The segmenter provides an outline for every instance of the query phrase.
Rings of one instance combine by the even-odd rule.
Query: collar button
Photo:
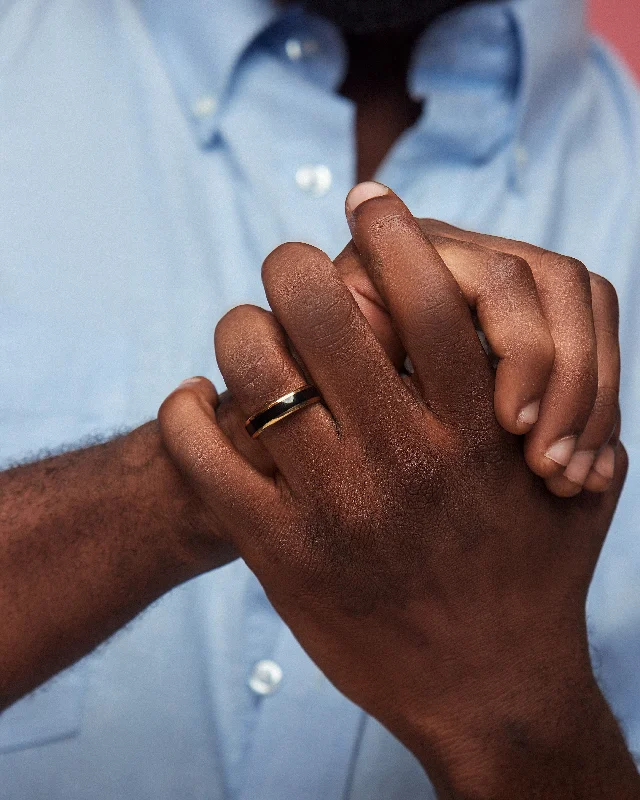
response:
[[[194,102],[192,106],[192,114],[198,119],[207,119],[214,115],[217,109],[218,105],[216,98],[211,95],[203,95]]]
[[[297,186],[303,191],[308,194],[315,197],[321,197],[327,194],[331,188],[333,180],[332,171],[325,165],[306,165],[301,167],[297,170],[295,178]]]

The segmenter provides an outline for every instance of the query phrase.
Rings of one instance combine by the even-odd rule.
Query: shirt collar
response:
[[[587,57],[589,41],[584,0],[513,0],[512,11],[519,31],[522,60],[522,70],[518,100],[518,133],[525,146],[540,148],[549,137],[549,121],[554,118],[565,103],[578,82]]]
[[[588,45],[583,0],[504,0],[500,2],[477,3],[446,14],[426,31],[416,48],[409,88],[415,96],[427,98],[432,112],[424,115],[422,124],[440,136],[448,155],[484,159],[509,136],[524,148],[543,146],[550,112],[562,103],[575,80]],[[219,122],[218,114],[236,67],[244,52],[277,17],[288,15],[271,0],[191,0],[186,4],[168,0],[136,0],[142,17],[164,61],[179,98],[203,145],[209,144]]]
[[[464,6],[444,15],[428,28],[417,44],[409,77],[409,90],[416,99],[425,100],[425,111],[419,124],[430,152],[447,160],[483,160],[503,142],[513,126],[515,100],[518,92],[521,64],[518,34],[511,11],[512,1]]]
[[[507,142],[513,143],[517,169],[522,168],[522,154],[541,147],[549,131],[549,121],[574,87],[587,49],[587,37],[583,0],[504,0],[500,2],[472,4],[445,14],[426,31],[416,47],[410,79],[410,90],[417,99],[426,99],[427,111],[420,122],[430,146],[449,160],[458,158],[482,161]]]
[[[274,2],[267,0],[189,0],[185,3],[174,0],[135,0],[142,19],[164,63],[186,115],[191,121],[202,144],[208,144],[217,127],[218,111],[222,106],[234,70],[243,53],[255,39],[281,11]]]

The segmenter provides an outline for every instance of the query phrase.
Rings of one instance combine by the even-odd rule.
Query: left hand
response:
[[[272,477],[262,474],[226,445],[223,465],[208,457],[224,436],[196,383],[185,390],[200,397],[181,422],[184,443],[198,441],[197,455],[174,438],[168,448],[186,478],[212,510],[304,648],[339,689],[390,728],[418,756],[443,788],[456,782],[470,790],[468,769],[489,780],[501,761],[491,763],[491,734],[507,720],[516,730],[546,731],[559,751],[595,719],[583,707],[602,704],[591,672],[585,622],[585,597],[624,479],[627,463],[623,448],[616,444],[616,472],[611,490],[562,501],[552,496],[524,462],[521,440],[499,426],[493,407],[494,375],[476,335],[470,310],[453,277],[409,213],[388,196],[364,203],[354,214],[354,225],[377,228],[381,252],[401,254],[378,262],[374,280],[382,280],[395,327],[414,366],[413,376],[401,376],[388,358],[330,260],[318,250],[298,243],[281,247],[264,262],[263,279],[274,315],[254,307],[238,307],[218,323],[215,351],[225,380],[246,417],[307,381],[306,372],[323,395],[324,405],[311,406],[263,432],[261,439],[278,469]],[[413,294],[399,311],[396,293],[409,284]],[[292,357],[287,341],[291,342],[301,362]],[[626,757],[617,757],[628,778]],[[599,746],[586,759],[597,762]],[[601,727],[611,739],[609,719]],[[394,251],[401,229],[402,249]]]

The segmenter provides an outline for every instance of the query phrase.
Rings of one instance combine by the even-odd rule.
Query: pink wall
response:
[[[591,19],[593,27],[612,43],[620,53],[624,56],[629,64],[635,71],[636,75],[640,78],[640,4],[639,0],[590,0],[591,10]]]

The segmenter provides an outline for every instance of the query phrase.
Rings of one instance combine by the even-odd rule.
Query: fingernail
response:
[[[611,444],[607,444],[600,452],[593,465],[593,469],[602,477],[607,480],[611,480],[614,476],[615,468],[615,452],[614,448]]]
[[[178,388],[181,388],[187,386],[196,384],[200,382],[200,378],[198,377],[193,377],[184,380],[180,383]]]
[[[357,208],[364,202],[370,199],[383,196],[389,194],[390,190],[385,186],[379,183],[371,181],[367,181],[356,185],[349,193],[346,200],[346,209],[348,215],[352,215]]]
[[[520,413],[517,422],[524,425],[532,425],[536,423],[539,417],[540,401],[538,400],[526,406]]]
[[[545,454],[547,458],[564,467],[568,466],[575,450],[577,440],[577,436],[568,436],[554,443]]]
[[[595,459],[595,452],[591,451],[579,451],[574,453],[564,473],[564,477],[576,484],[582,486],[587,478]]]

